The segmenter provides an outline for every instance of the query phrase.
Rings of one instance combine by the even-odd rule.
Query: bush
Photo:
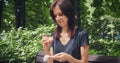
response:
[[[47,26],[43,25],[45,26],[40,26],[40,27],[34,30],[30,30],[21,28],[17,29],[18,30],[12,29],[12,30],[7,32],[3,31],[0,35],[0,61],[2,61],[6,62],[6,61],[10,63],[30,63],[34,62],[35,57],[37,52],[40,50],[42,50],[42,46],[40,42],[41,38],[40,35],[43,33],[47,33],[49,35],[52,30],[54,29],[54,25],[48,26]]]
[[[8,62],[11,63],[33,63],[35,59],[36,54],[39,50],[43,50],[42,47],[40,40],[41,40],[41,34],[46,33],[48,34],[46,35],[50,35],[51,33],[52,32],[53,32],[55,26],[53,24],[49,26],[44,25],[38,26],[40,27],[33,30],[30,30],[21,28],[17,29],[18,30],[13,29],[7,32],[3,31],[0,35],[0,62],[3,62],[1,61],[8,63]],[[116,41],[114,42],[102,39],[97,40],[93,39],[90,39],[90,54],[96,54],[111,56],[120,56],[119,52],[120,53],[119,49],[120,47],[120,42],[118,41]]]
[[[118,41],[116,41],[114,42],[102,39],[98,40],[91,40],[90,43],[90,54],[104,55],[109,56],[120,56],[120,48],[119,50],[120,46],[120,42]]]

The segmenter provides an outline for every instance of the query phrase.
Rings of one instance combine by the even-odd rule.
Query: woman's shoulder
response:
[[[78,28],[77,31],[78,35],[81,35],[79,36],[83,35],[87,35],[89,33],[87,31],[82,28]]]

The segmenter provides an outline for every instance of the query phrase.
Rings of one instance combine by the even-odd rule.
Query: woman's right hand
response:
[[[53,41],[53,37],[49,37],[45,34],[43,34],[42,37],[42,41],[43,49],[47,51],[48,51]]]

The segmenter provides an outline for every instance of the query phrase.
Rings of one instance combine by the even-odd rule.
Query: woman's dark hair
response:
[[[69,36],[72,38],[74,34],[75,24],[74,16],[75,18],[74,13],[74,9],[70,1],[68,0],[55,0],[53,4],[51,6],[50,10],[50,14],[53,20],[54,20],[56,23],[54,14],[53,9],[58,5],[59,6],[63,14],[68,17],[68,22],[69,32]],[[60,36],[61,30],[61,28],[58,24],[54,34],[54,36],[57,40]]]

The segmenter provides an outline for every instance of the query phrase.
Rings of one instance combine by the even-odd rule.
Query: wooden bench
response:
[[[88,62],[91,63],[120,63],[120,57],[116,56],[109,56],[95,55],[89,55],[89,57]],[[45,63],[43,60],[44,55],[45,55],[43,51],[38,51],[37,55],[36,56],[35,63]]]

